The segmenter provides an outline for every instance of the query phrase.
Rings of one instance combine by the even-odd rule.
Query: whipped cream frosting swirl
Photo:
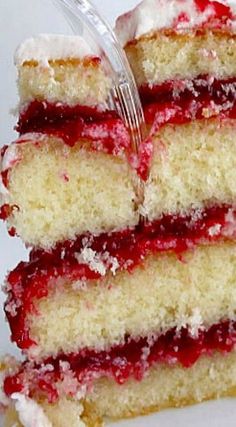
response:
[[[25,62],[33,60],[38,62],[43,65],[47,65],[49,60],[63,59],[72,58],[79,58],[81,59],[88,56],[92,56],[96,55],[96,53],[85,40],[85,39],[79,36],[70,36],[50,34],[41,34],[39,36],[27,39],[21,44],[19,46],[15,54],[15,64],[19,66],[23,65]]]
[[[206,25],[219,28],[223,25],[228,27],[235,32],[236,28],[236,2],[232,0],[223,0],[219,1],[209,0],[143,0],[135,9],[121,16],[117,19],[115,31],[123,46],[129,42],[138,38],[145,34],[167,28],[179,31]]]

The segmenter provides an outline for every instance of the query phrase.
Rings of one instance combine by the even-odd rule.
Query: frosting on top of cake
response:
[[[70,58],[83,58],[87,56],[93,56],[97,54],[91,47],[85,40],[85,39],[79,36],[70,36],[50,34],[41,34],[36,37],[30,38],[24,41],[17,49],[15,55],[15,64],[20,67],[25,62],[33,60],[38,62],[43,65],[48,65],[48,61],[52,60]]]
[[[235,15],[236,11],[236,3],[232,0],[222,0],[218,1],[210,0],[143,0],[135,9],[121,16],[117,19],[115,31],[122,44],[125,45],[129,42],[140,37],[145,34],[156,30],[160,30],[166,28],[173,28],[176,30],[183,30],[194,27],[203,26],[208,23],[212,26],[220,27],[223,24],[235,29],[236,25]]]

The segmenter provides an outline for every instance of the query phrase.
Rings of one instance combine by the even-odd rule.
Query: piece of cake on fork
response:
[[[74,239],[79,235],[89,232],[93,234],[133,228],[138,221],[136,202],[136,194],[137,176],[129,161],[131,147],[129,134],[122,121],[114,111],[110,111],[107,103],[112,81],[102,61],[81,37],[43,35],[25,41],[16,52],[15,61],[19,72],[18,82],[20,98],[20,115],[17,128],[21,138],[2,150],[1,174],[3,187],[1,216],[6,219],[11,234],[15,232],[29,245],[50,249],[59,241]]]
[[[114,210],[104,226],[89,226],[93,211],[90,196],[87,218],[81,227],[80,205],[70,198],[69,209],[64,209],[63,224],[71,219],[73,205],[78,211],[78,220],[71,234],[64,228],[53,227],[64,231],[50,234],[46,227],[42,227],[37,239],[35,225],[28,229],[28,238],[21,230],[17,218],[24,209],[13,197],[15,184],[19,182],[21,160],[13,163],[13,168],[3,168],[2,178],[8,192],[2,212],[8,214],[9,225],[33,247],[28,261],[20,263],[7,277],[5,287],[7,298],[5,309],[13,340],[24,352],[25,362],[17,364],[8,362],[3,375],[4,402],[8,401],[6,426],[41,427],[68,427],[100,426],[105,419],[113,420],[147,414],[153,411],[195,403],[214,398],[234,395],[236,388],[236,304],[235,181],[236,177],[235,96],[234,58],[236,54],[234,9],[226,2],[191,0],[144,0],[136,9],[118,20],[116,30],[126,50],[138,84],[149,129],[148,137],[142,142],[137,159],[131,154],[129,135],[121,119],[102,106],[102,116],[100,103],[106,103],[109,90],[109,78],[98,60],[86,59],[86,66],[97,67],[93,85],[101,89],[99,78],[108,79],[104,99],[91,89],[91,93],[96,95],[91,105],[107,123],[111,117],[126,136],[121,155],[113,152],[114,146],[120,148],[120,133],[107,140],[110,129],[104,128],[105,138],[97,144],[97,132],[89,134],[91,139],[78,145],[79,161],[73,151],[69,157],[76,168],[71,171],[71,180],[77,175],[82,155],[93,155],[88,175],[100,155],[106,156],[107,181],[117,161],[128,172],[119,174],[120,185],[112,179],[113,192],[102,202]],[[34,100],[22,111],[18,127],[23,139],[40,134],[39,143],[28,145],[31,150],[44,149],[45,140],[54,158],[56,146],[62,152],[73,136],[82,113],[82,131],[93,124],[94,116],[89,116],[88,124],[79,106],[73,107],[73,115],[65,116],[69,102],[43,95],[44,101]],[[37,72],[33,86],[40,90],[44,65],[36,66]],[[114,202],[118,191],[120,203],[128,209],[122,220]],[[86,76],[84,68],[74,68],[79,75],[74,90],[81,91],[80,81]],[[143,179],[144,199],[139,201],[136,183]],[[79,191],[82,199],[87,197],[87,186],[74,188],[76,197]],[[40,177],[48,171],[46,154],[41,162]],[[100,199],[107,184],[106,179],[101,186],[95,190]],[[52,199],[53,182],[48,182],[48,201]],[[3,151],[3,165],[12,150],[6,147]],[[48,48],[53,38],[43,36],[43,43]],[[29,93],[31,79],[27,78],[24,93]],[[29,51],[29,41],[17,52]],[[61,63],[62,51],[58,47],[57,62]],[[61,198],[61,184],[53,195]],[[42,44],[42,38],[31,42],[34,46]],[[20,83],[25,72],[24,67],[20,69]],[[60,156],[54,163],[61,170]],[[57,75],[51,68],[48,76]],[[22,156],[22,167],[28,167]]]
[[[152,221],[164,214],[174,217],[193,215],[198,221],[212,214],[212,209],[221,207],[230,213],[235,202],[235,165],[236,157],[235,130],[236,68],[235,10],[226,2],[187,0],[171,1],[145,0],[133,11],[118,19],[117,24],[117,33],[123,43],[138,84],[145,111],[147,122],[152,126],[153,144],[150,156],[150,168],[145,193],[143,212]],[[210,232],[220,232],[220,226]]]

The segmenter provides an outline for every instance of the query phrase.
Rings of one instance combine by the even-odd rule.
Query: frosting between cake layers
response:
[[[200,0],[143,0],[136,8],[118,18],[115,30],[118,37],[122,44],[125,45],[129,42],[149,32],[166,28],[172,28],[176,30],[183,30],[196,27],[203,26],[209,23],[211,27],[221,28],[222,23],[233,30],[235,29],[235,19],[236,5],[232,1],[220,0],[222,1]]]
[[[40,418],[44,419],[39,407],[35,407],[35,403],[29,397],[37,391],[38,396],[47,399],[49,403],[54,403],[64,396],[82,396],[85,390],[90,390],[97,378],[111,378],[119,385],[125,384],[131,377],[136,381],[142,381],[146,373],[154,366],[161,363],[168,365],[181,365],[186,368],[190,368],[204,355],[211,357],[215,352],[225,355],[234,351],[236,340],[236,322],[232,320],[225,320],[213,325],[208,329],[198,329],[196,336],[192,336],[190,331],[186,328],[178,329],[174,328],[161,335],[152,334],[138,339],[126,336],[124,344],[116,345],[105,351],[97,351],[93,349],[83,349],[78,352],[68,354],[62,353],[55,358],[49,358],[39,364],[26,361],[19,367],[19,371],[6,377],[4,383],[4,393],[17,401],[17,409],[25,420],[31,419],[38,414],[37,422]],[[29,424],[24,423],[24,427],[48,427],[48,424]]]
[[[15,54],[15,62],[16,66],[20,66],[29,61],[38,61],[41,65],[48,66],[48,61],[52,60],[70,58],[83,58],[87,56],[92,56],[96,55],[95,49],[92,49],[86,41],[82,37],[78,36],[70,36],[47,34],[42,34],[36,37],[28,39],[19,46]]]
[[[66,144],[72,147],[77,143],[83,141],[88,150],[107,153],[113,156],[122,157],[126,156],[129,161],[131,149],[130,146],[130,137],[127,129],[122,121],[116,113],[117,112],[107,110],[101,111],[96,108],[77,105],[73,107],[65,106],[58,104],[52,104],[45,102],[34,101],[21,113],[17,128],[20,134],[19,138],[8,146],[4,146],[0,153],[0,194],[5,197],[8,193],[8,172],[16,166],[22,159],[22,155],[20,151],[19,145],[25,143],[29,143],[33,144],[46,143],[48,137],[60,139]]]
[[[195,213],[195,221],[193,221],[194,215],[183,218],[166,217],[157,223],[145,225],[145,229],[138,232],[127,231],[122,237],[121,233],[94,237],[91,242],[91,252],[95,258],[96,262],[93,268],[87,258],[83,258],[83,263],[79,264],[81,249],[83,253],[84,244],[88,247],[83,238],[73,242],[69,241],[52,252],[32,251],[29,262],[20,263],[16,269],[9,274],[6,284],[8,298],[5,306],[5,310],[11,329],[13,341],[17,342],[18,347],[27,350],[31,348],[36,344],[34,338],[30,336],[30,331],[27,321],[27,317],[36,307],[35,303],[48,296],[50,292],[67,283],[78,283],[82,286],[95,281],[104,276],[100,273],[111,270],[114,274],[114,267],[119,266],[119,270],[133,271],[135,267],[141,264],[145,256],[162,252],[173,251],[180,257],[188,249],[192,249],[199,243],[212,243],[226,239],[232,240],[235,236],[235,213],[230,207],[220,207]],[[98,260],[103,261],[98,266]]]
[[[11,397],[15,403],[15,408],[19,415],[19,419],[24,427],[52,427],[51,423],[45,414],[42,408],[33,400],[26,397],[20,393],[13,393]]]

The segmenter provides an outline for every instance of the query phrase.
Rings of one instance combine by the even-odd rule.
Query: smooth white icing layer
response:
[[[25,40],[17,49],[15,55],[15,64],[20,67],[24,62],[32,60],[38,61],[41,65],[48,66],[48,61],[51,60],[70,58],[82,58],[96,54],[89,45],[82,37],[78,36],[69,36],[49,34],[41,34],[39,36]]]
[[[10,397],[14,400],[16,410],[18,413],[21,424],[25,427],[52,427],[52,423],[48,419],[43,410],[35,401],[26,397],[20,393],[15,393]]]
[[[188,21],[184,20],[180,20],[175,28],[178,30],[182,30],[204,24],[214,12],[213,6],[209,5],[203,13],[198,10],[194,0],[143,0],[135,9],[121,16],[117,19],[115,31],[119,39],[124,46],[130,41],[134,40],[147,33],[165,28],[172,28],[176,23],[180,15],[184,14],[188,16]],[[236,11],[236,5],[235,0],[227,1],[225,0],[221,0],[220,3],[230,5],[234,14]]]

